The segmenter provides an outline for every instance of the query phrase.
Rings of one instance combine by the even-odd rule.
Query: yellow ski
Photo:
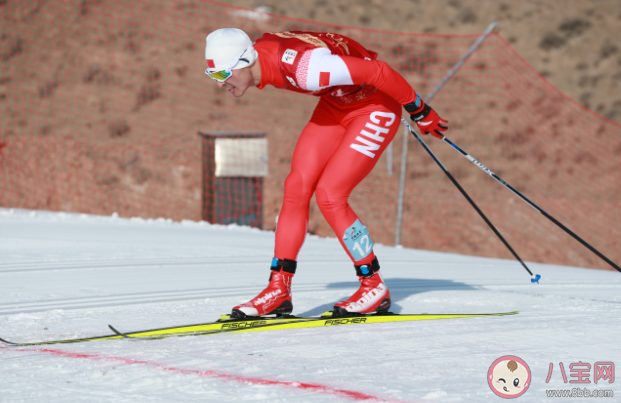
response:
[[[232,318],[228,315],[223,315],[215,322],[130,332],[126,333],[121,332],[109,325],[115,334],[88,338],[20,343],[16,343],[0,338],[2,342],[16,346],[27,346],[49,344],[57,344],[126,338],[141,339],[159,339],[169,337],[193,336],[226,333],[254,332],[261,331],[323,327],[334,326],[400,322],[426,320],[450,319],[492,316],[504,316],[517,314],[518,310],[514,312],[483,314],[362,314],[334,317],[331,312],[326,312],[320,317],[297,317],[293,316],[279,317],[254,317],[243,319]]]
[[[190,334],[198,332],[217,332],[230,329],[241,329],[256,326],[265,325],[269,323],[275,323],[279,324],[287,322],[305,320],[316,320],[316,317],[302,318],[294,317],[272,318],[268,317],[264,318],[251,318],[244,320],[231,320],[229,315],[222,315],[219,321],[209,323],[179,326],[141,331],[132,332],[123,334],[115,330],[115,334],[86,338],[32,342],[20,343],[11,341],[1,338],[0,341],[10,345],[19,346],[25,346],[72,343],[103,340],[118,339],[129,337],[138,337],[163,336],[177,334]]]
[[[334,317],[331,312],[326,312],[319,318],[308,317],[302,318],[275,319],[263,321],[259,318],[253,321],[245,321],[231,320],[229,315],[221,315],[221,328],[213,329],[212,324],[200,325],[182,328],[168,328],[144,332],[124,333],[120,332],[111,326],[110,327],[117,335],[128,338],[151,339],[157,339],[169,337],[196,336],[223,333],[231,333],[252,332],[276,330],[309,328],[333,326],[399,322],[426,320],[451,319],[461,318],[491,316],[504,316],[517,314],[518,310],[513,312],[484,314],[376,314],[364,314]]]

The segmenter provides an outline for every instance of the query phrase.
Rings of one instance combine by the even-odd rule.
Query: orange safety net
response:
[[[164,1],[41,0],[0,1],[0,206],[98,214],[202,220],[209,200],[219,206],[217,222],[235,222],[274,229],[297,136],[310,116],[317,99],[271,88],[260,91],[251,89],[242,99],[234,99],[205,76],[204,45],[207,33],[222,27],[238,27],[257,39],[262,33],[289,30],[335,32],[352,38],[378,54],[403,75],[419,93],[426,96],[474,41],[478,35],[410,34],[337,26],[267,14],[206,0]],[[572,101],[547,82],[497,34],[492,35],[430,104],[450,123],[449,138],[614,261],[621,262],[621,171],[621,127]],[[493,257],[512,257],[415,140],[409,139],[402,244],[408,247]],[[603,268],[607,265],[441,141],[428,136],[424,139],[524,260]],[[385,152],[372,174],[353,192],[350,202],[377,243],[392,244],[394,239],[402,141],[399,135],[393,143],[392,158]],[[267,134],[267,176],[254,178],[247,174],[210,181],[216,169],[204,162],[205,137],[198,132],[225,132],[239,137],[248,132]],[[309,233],[335,236],[314,205],[310,214]]]

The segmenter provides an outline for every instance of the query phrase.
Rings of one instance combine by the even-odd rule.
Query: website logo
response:
[[[516,398],[524,394],[529,388],[531,381],[531,372],[529,366],[521,358],[514,356],[504,356],[495,360],[491,365],[488,371],[487,378],[490,389],[497,395],[505,399]]]

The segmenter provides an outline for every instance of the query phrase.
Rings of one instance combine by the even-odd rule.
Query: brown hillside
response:
[[[298,135],[318,100],[270,88],[250,91],[243,99],[233,99],[204,76],[204,37],[213,29],[237,25],[255,38],[268,31],[297,30],[336,30],[379,52],[381,58],[400,71],[419,93],[426,95],[492,20],[499,20],[500,28],[431,103],[452,124],[449,137],[617,262],[621,260],[621,174],[621,127],[581,107],[540,77],[537,70],[562,91],[616,121],[621,121],[621,97],[617,88],[621,72],[621,52],[616,46],[620,23],[618,2],[608,1],[354,1],[231,2],[248,10],[205,0],[119,2],[115,0],[0,0],[0,146],[0,206],[132,216],[201,220],[201,146],[198,131],[265,131],[269,141],[269,176],[265,178],[262,198],[264,228],[273,229],[282,201],[282,190]],[[402,244],[409,247],[493,257],[512,257],[417,143],[410,141]],[[427,142],[525,260],[590,267],[607,268],[601,261],[444,144],[428,138]],[[355,190],[350,202],[369,227],[375,242],[393,244],[402,145],[399,133],[392,161],[382,155],[374,172]],[[334,235],[314,205],[310,215],[309,231],[326,237]],[[294,18],[308,18],[345,27],[329,26]],[[274,16],[251,11],[272,9]]]
[[[482,32],[494,20],[500,22],[497,30],[529,63],[555,86],[578,102],[612,120],[621,123],[621,0],[369,0],[291,0],[282,2],[259,0],[229,0],[224,3],[242,7],[263,10],[290,17],[348,26],[401,32],[455,34],[474,34]]]

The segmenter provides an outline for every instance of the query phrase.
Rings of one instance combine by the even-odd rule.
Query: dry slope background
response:
[[[494,20],[499,22],[498,32],[536,69],[560,90],[585,106],[621,124],[621,0],[358,0],[290,0],[281,2],[261,0],[227,0],[227,4],[267,11],[286,16],[356,27],[403,32],[451,34],[469,34],[480,33]]]
[[[264,228],[272,230],[282,202],[282,185],[288,171],[292,149],[317,100],[267,88],[236,100],[214,86],[202,73],[204,37],[210,30],[224,26],[244,27],[254,38],[266,31],[327,29],[320,25],[276,16],[270,18],[203,0],[166,1],[139,0],[129,3],[112,0],[0,0],[0,143],[7,144],[0,159],[0,206],[132,216],[201,219],[201,178],[199,130],[258,130],[267,132],[270,143],[270,176],[266,177],[263,204]],[[621,155],[621,139],[610,141],[620,128],[572,104],[543,82],[497,37],[493,37],[432,104],[452,119],[451,138],[535,200],[613,258],[621,259],[621,224],[614,212],[621,202],[618,162]],[[546,2],[458,1],[330,1],[282,2],[236,1],[229,4],[330,23],[393,31],[397,33],[342,28],[341,33],[354,35],[402,71],[419,92],[425,95],[474,39],[398,33],[478,34],[493,20],[500,20],[500,33],[544,76],[566,93],[613,119],[620,120],[618,86],[621,56],[616,44],[620,25],[618,2],[550,1]],[[410,142],[403,245],[411,247],[496,257],[511,257],[418,145]],[[432,144],[437,153],[525,259],[593,267],[607,267],[463,159]],[[389,161],[383,155],[376,169],[352,195],[351,204],[365,220],[377,242],[392,244],[398,177],[385,172]],[[315,206],[311,207],[309,231],[322,235],[334,235]],[[529,120],[540,121],[543,116],[554,122],[543,130],[535,130]],[[395,142],[394,172],[399,171],[400,142]],[[499,78],[513,67],[518,80]],[[479,93],[478,103],[469,103]]]

